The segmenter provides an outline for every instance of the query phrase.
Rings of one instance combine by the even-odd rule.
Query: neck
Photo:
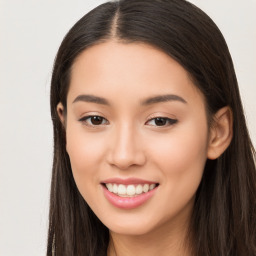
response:
[[[118,234],[110,231],[110,241],[108,251],[108,256],[132,256],[136,255],[145,256],[168,256],[166,255],[179,256],[181,255],[186,256],[191,256],[192,254],[188,246],[187,235],[188,225],[182,225],[182,227],[175,227],[175,225],[166,225],[166,222],[163,226],[158,228],[158,229],[142,235],[128,235]]]

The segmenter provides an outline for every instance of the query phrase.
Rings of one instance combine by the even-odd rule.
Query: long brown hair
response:
[[[58,117],[56,107],[60,101],[66,109],[66,101],[69,85],[71,68],[74,61],[82,51],[93,45],[109,40],[114,39],[124,43],[143,42],[154,46],[171,56],[187,70],[194,83],[204,95],[210,125],[212,117],[216,111],[225,106],[229,106],[232,110],[234,123],[233,128],[233,138],[227,150],[217,160],[207,160],[202,180],[197,192],[191,223],[191,243],[194,254],[198,256],[228,256],[256,255],[256,185],[255,152],[248,134],[236,77],[231,57],[225,41],[220,31],[211,19],[203,12],[194,5],[183,0],[121,0],[103,4],[94,9],[79,20],[71,29],[65,37],[59,49],[54,64],[51,85],[51,111],[54,133],[54,155],[51,190],[48,243],[47,255],[69,256],[86,255],[95,256],[106,255],[109,238],[108,230],[95,215],[80,194],[74,181],[68,155],[66,151],[65,131]]]

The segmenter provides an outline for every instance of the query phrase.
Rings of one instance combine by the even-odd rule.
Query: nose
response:
[[[117,167],[118,169],[125,170],[133,166],[142,166],[145,164],[146,160],[145,152],[143,150],[143,145],[140,134],[133,129],[130,125],[124,124],[113,132],[111,135],[111,141],[110,139],[111,148],[108,155],[108,160],[109,164]]]

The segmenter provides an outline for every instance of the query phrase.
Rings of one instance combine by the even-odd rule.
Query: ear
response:
[[[214,123],[210,129],[210,133],[208,147],[207,157],[212,160],[218,158],[228,147],[229,146],[232,139],[233,133],[233,118],[231,109],[227,106],[222,108],[215,114],[214,119]]]
[[[57,106],[57,112],[60,120],[63,125],[64,128],[65,126],[65,120],[64,107],[62,103],[60,101]]]

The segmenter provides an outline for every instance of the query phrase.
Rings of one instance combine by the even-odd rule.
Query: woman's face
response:
[[[201,180],[207,156],[208,130],[206,114],[203,96],[193,84],[184,68],[167,55],[159,50],[148,45],[140,43],[131,43],[127,44],[109,41],[87,49],[78,57],[73,66],[70,86],[67,98],[66,132],[67,140],[66,148],[70,158],[74,179],[81,194],[99,219],[112,231],[117,233],[134,235],[143,234],[168,227],[182,227],[187,222],[192,211],[195,194]]]

